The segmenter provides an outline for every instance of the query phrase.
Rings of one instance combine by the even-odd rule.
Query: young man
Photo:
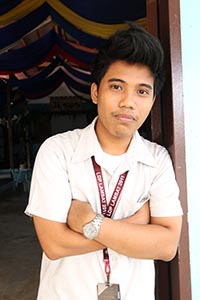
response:
[[[98,116],[86,129],[78,129],[54,136],[45,141],[38,152],[34,168],[29,203],[25,212],[33,216],[36,231],[43,250],[40,285],[38,295],[38,300],[85,300],[92,299],[154,300],[154,259],[169,261],[175,256],[180,235],[182,210],[179,199],[179,192],[169,154],[164,148],[141,137],[137,131],[146,119],[163,84],[163,52],[158,40],[140,27],[133,24],[126,30],[120,31],[110,38],[97,55],[92,72],[91,99],[97,106]]]

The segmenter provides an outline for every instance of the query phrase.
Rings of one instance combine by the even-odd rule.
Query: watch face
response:
[[[83,233],[85,237],[91,240],[95,238],[97,235],[98,231],[96,227],[93,223],[88,223],[90,224],[86,224],[83,228]]]

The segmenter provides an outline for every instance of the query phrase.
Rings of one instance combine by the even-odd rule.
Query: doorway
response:
[[[165,146],[170,153],[174,166],[176,178],[180,188],[180,198],[184,212],[182,233],[179,246],[176,257],[170,263],[156,262],[156,269],[157,273],[156,280],[156,300],[191,300],[190,264],[189,263],[189,246],[187,214],[186,180],[185,157],[184,117],[183,108],[182,83],[181,39],[180,36],[180,13],[179,0],[169,1],[171,0],[147,0],[147,28],[149,32],[159,37],[164,48],[165,57],[166,82],[160,96],[155,103],[154,107],[151,114],[151,130],[152,140]]]

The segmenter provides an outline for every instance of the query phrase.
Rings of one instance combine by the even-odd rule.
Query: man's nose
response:
[[[126,92],[128,93],[123,94],[121,100],[120,98],[119,107],[124,107],[134,109],[136,108],[136,97],[137,97],[134,93],[130,92]]]

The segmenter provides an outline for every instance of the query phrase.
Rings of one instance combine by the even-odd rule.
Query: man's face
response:
[[[147,117],[151,109],[154,102],[154,79],[150,69],[146,66],[138,64],[129,64],[122,61],[118,61],[111,64],[101,81],[98,89],[94,82],[91,87],[91,96],[94,103],[97,104],[99,118],[97,122],[96,129],[97,135],[100,141],[103,139],[112,140],[119,140],[129,143],[134,133],[143,123]]]

